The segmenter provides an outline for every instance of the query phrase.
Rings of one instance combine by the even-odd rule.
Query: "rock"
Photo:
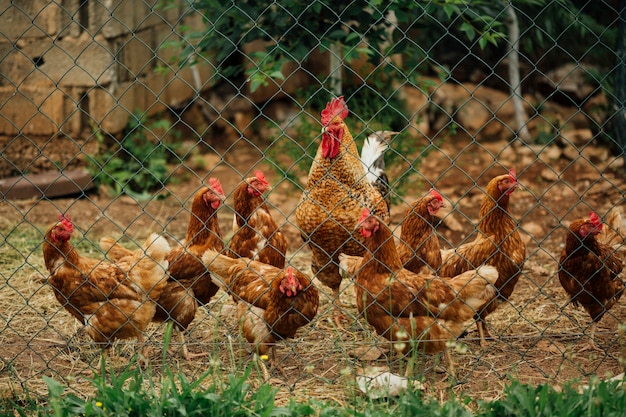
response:
[[[588,146],[581,150],[581,155],[589,161],[595,164],[598,164],[606,162],[609,156],[608,148],[597,146]]]
[[[31,174],[8,178],[0,179],[0,195],[5,199],[51,198],[77,194],[87,191],[95,187],[93,179],[87,170],[81,169],[77,170],[51,171],[39,174]]]
[[[537,155],[541,161],[548,164],[557,160],[560,158],[562,153],[561,149],[554,145],[550,145],[552,146],[547,146],[540,151]]]
[[[547,93],[558,92],[573,99],[577,102],[582,102],[597,91],[597,87],[587,82],[586,79],[589,70],[578,63],[568,63],[545,73],[545,78],[540,82],[543,90]]]
[[[523,224],[521,228],[521,236],[525,243],[526,244],[532,241],[536,242],[541,241],[545,233],[542,227],[538,224],[534,222],[529,222]]]
[[[379,359],[383,357],[389,353],[389,349],[383,349],[375,344],[371,346],[364,346],[353,350],[349,352],[349,355],[361,361],[374,361]]]
[[[464,228],[454,215],[452,211],[453,204],[448,200],[446,199],[445,206],[441,208],[437,214],[437,217],[442,220],[444,225],[449,229],[456,232],[463,232]]]
[[[400,91],[400,98],[404,99],[405,101],[407,112],[407,117],[410,121],[410,127],[416,130],[416,134],[424,134],[430,131],[430,126],[428,114],[429,102],[427,93],[420,89],[406,84]]]
[[[409,388],[422,390],[425,387],[418,381],[411,381],[407,378],[385,371],[380,368],[375,367],[366,371],[364,375],[357,376],[357,384],[360,390],[371,399],[378,399],[383,398],[396,397],[407,391]]]
[[[571,160],[575,160],[579,158],[580,157],[580,153],[579,149],[574,146],[570,144],[567,144],[562,150],[562,155],[568,159]]]
[[[541,178],[545,180],[550,182],[554,182],[558,180],[558,175],[553,169],[549,168],[544,168],[541,172]]]
[[[574,130],[565,130],[561,131],[561,135],[560,140],[567,145],[572,145],[576,147],[581,148],[586,145],[593,140],[593,132],[589,129],[576,129]]]

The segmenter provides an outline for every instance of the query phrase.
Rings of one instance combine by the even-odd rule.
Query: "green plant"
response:
[[[622,415],[626,409],[626,393],[621,386],[621,381],[600,381],[593,377],[591,385],[582,389],[578,389],[570,383],[559,388],[546,384],[535,386],[524,384],[517,380],[512,380],[505,388],[503,398],[490,402],[479,402],[481,412],[477,413],[477,417],[546,417],[558,415],[572,417],[584,416],[595,417],[614,415],[615,416]]]
[[[204,56],[216,72],[216,76],[232,83],[235,77],[244,75],[252,90],[286,78],[284,71],[286,63],[294,62],[300,65],[310,59],[313,51],[337,53],[341,61],[349,65],[357,59],[364,57],[374,66],[378,66],[390,56],[408,51],[411,55],[421,48],[406,33],[416,25],[416,16],[422,21],[430,17],[434,20],[442,15],[448,21],[459,20],[461,33],[471,41],[475,41],[482,47],[503,37],[497,15],[492,17],[492,2],[478,0],[470,3],[465,0],[423,1],[406,0],[391,2],[376,0],[360,0],[352,2],[350,7],[328,0],[291,0],[282,2],[260,1],[223,2],[215,0],[194,0],[189,11],[202,17],[205,27],[200,29],[182,25],[179,30],[186,38],[173,45],[181,49],[178,65],[196,65]],[[253,41],[263,41],[262,49],[246,50],[243,46]],[[161,6],[165,8],[177,7],[173,0],[164,0]],[[388,65],[387,71],[402,70]],[[415,71],[415,66],[410,66],[409,72]]]
[[[65,387],[55,379],[45,376],[43,378],[48,387],[48,402],[42,409],[42,415],[53,415],[57,417],[74,416],[117,416],[121,417],[204,416],[271,416],[294,415],[288,408],[276,406],[274,401],[277,389],[268,384],[264,384],[254,390],[247,381],[252,368],[248,367],[241,375],[219,376],[212,367],[194,380],[189,380],[183,373],[175,373],[166,365],[160,376],[152,373],[150,366],[144,371],[135,360],[119,372],[107,367],[104,357],[101,362],[100,372],[88,380],[95,389],[95,394],[89,398],[85,399],[66,391]],[[167,364],[167,347],[171,338],[172,324],[166,330],[162,362]],[[297,407],[303,415],[307,415],[303,407]]]
[[[485,401],[464,395],[451,395],[445,402],[417,390],[409,390],[397,397],[374,400],[356,394],[349,404],[343,406],[313,398],[292,398],[288,404],[279,407],[274,403],[277,389],[266,383],[254,389],[247,381],[252,369],[248,368],[241,374],[224,376],[210,369],[193,381],[166,368],[160,376],[133,364],[119,372],[106,367],[103,360],[99,374],[87,381],[95,387],[95,393],[85,399],[68,391],[61,382],[46,376],[42,377],[48,386],[47,400],[30,397],[27,393],[19,398],[5,396],[0,401],[0,416],[53,416],[57,417],[82,416],[86,417],[97,416],[145,417],[210,416],[356,416],[389,417],[400,415],[430,416],[491,417],[541,417],[556,416],[581,417],[622,416],[626,411],[626,391],[619,380],[601,381],[594,377],[588,387],[577,388],[572,382],[556,388],[549,383],[536,386],[512,379],[504,388],[503,396],[491,401]],[[167,333],[171,336],[171,325]]]
[[[156,141],[149,138],[147,132],[164,131],[169,131],[171,124],[166,120],[159,120],[148,123],[146,119],[135,112],[131,118],[121,140],[113,138],[109,142],[98,128],[94,128],[94,134],[100,149],[99,153],[88,157],[88,168],[93,176],[96,183],[107,187],[114,195],[127,194],[139,200],[149,199],[155,191],[161,190],[169,178],[168,157],[172,155],[179,159],[175,152],[178,145],[174,144],[167,145],[160,139]]]

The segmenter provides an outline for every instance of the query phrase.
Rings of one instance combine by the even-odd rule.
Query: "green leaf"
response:
[[[470,41],[473,41],[476,35],[476,32],[473,26],[466,22],[463,22],[461,26],[460,25],[460,30],[464,32]]]
[[[57,398],[61,397],[65,390],[65,388],[61,383],[54,379],[50,377],[44,375],[42,378],[46,384],[48,388],[49,396],[52,397]]]

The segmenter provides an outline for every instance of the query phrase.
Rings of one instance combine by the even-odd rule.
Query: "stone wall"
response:
[[[168,62],[174,50],[161,48],[164,42],[176,39],[173,27],[179,22],[182,6],[164,11],[156,8],[158,0],[36,0],[15,2],[0,0],[0,7],[3,11],[3,34],[0,38],[0,118],[0,178],[27,172],[35,172],[78,161],[75,155],[70,155],[71,150],[88,151],[94,125],[114,136],[122,131],[135,109],[144,109],[153,114],[188,101],[197,95],[190,68],[164,74],[155,72],[156,67]],[[203,81],[211,76],[208,66],[197,66]],[[190,18],[184,23],[192,26],[199,23]],[[53,161],[49,153],[64,156]]]

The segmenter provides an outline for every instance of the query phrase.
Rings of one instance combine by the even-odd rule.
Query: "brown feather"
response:
[[[233,257],[246,257],[281,268],[285,266],[285,255],[287,248],[287,240],[279,229],[268,208],[263,193],[252,193],[251,182],[257,178],[253,177],[245,180],[234,190],[234,206],[235,216],[233,224],[235,225],[234,233],[229,243],[229,249],[228,256]]]
[[[450,251],[444,252],[442,265],[439,274],[446,277],[451,277],[484,264],[495,266],[499,274],[499,278],[495,285],[499,292],[497,297],[502,300],[508,300],[512,293],[517,283],[526,258],[526,251],[525,246],[518,231],[516,222],[509,213],[509,198],[514,186],[510,174],[494,177],[488,184],[481,205],[479,215],[480,219],[477,229],[478,234],[475,240]],[[495,298],[482,307],[479,317],[481,320],[496,309],[498,305]]]
[[[221,187],[217,190],[211,187],[203,187],[195,193],[192,201],[190,218],[187,229],[184,246],[173,249],[168,255],[169,266],[168,270],[169,276],[166,287],[157,301],[157,309],[153,321],[172,321],[179,330],[186,330],[195,317],[198,308],[198,304],[203,305],[209,302],[220,288],[214,283],[201,260],[202,255],[207,249],[223,250],[224,246],[216,210],[212,205],[219,207],[224,197],[221,193]],[[131,252],[109,238],[102,238],[100,244],[101,248],[106,251],[111,259],[118,259],[122,254]]]
[[[246,338],[259,354],[265,354],[276,340],[294,337],[298,329],[308,324],[316,315],[319,302],[318,292],[308,276],[294,268],[280,269],[270,265],[244,258],[232,258],[210,250],[203,255],[203,260],[209,270],[218,277],[220,283],[239,303],[238,312],[242,325],[242,330]],[[297,295],[290,297],[279,288],[289,269],[301,288]]]
[[[69,240],[59,240],[55,238],[58,229],[64,227],[60,222],[50,226],[46,232],[43,248],[45,264],[50,273],[48,280],[58,302],[80,322],[85,325],[86,333],[96,342],[108,347],[114,340],[136,337],[142,339],[143,333],[155,314],[155,299],[161,295],[166,283],[165,274],[167,263],[165,257],[169,250],[169,246],[164,238],[153,235],[145,242],[141,250],[121,258],[115,263],[80,256]]]
[[[406,341],[412,339],[417,341],[419,350],[429,353],[439,352],[444,349],[448,340],[458,337],[465,328],[465,322],[473,317],[480,305],[495,295],[495,289],[491,284],[497,280],[497,271],[491,267],[484,267],[478,271],[470,271],[451,279],[443,279],[431,274],[417,274],[404,269],[390,230],[385,223],[372,216],[372,235],[364,240],[367,249],[355,280],[357,308],[378,334],[392,341]],[[406,354],[410,349],[408,342],[403,350]]]
[[[406,211],[405,216],[401,224],[402,226],[400,240],[397,245],[398,252],[405,268],[410,271],[418,273],[426,266],[432,271],[437,271],[440,267],[442,263],[441,251],[438,238],[434,231],[433,225],[436,221],[436,216],[430,213],[429,208],[433,201],[438,199],[434,195],[429,194],[416,202]]]
[[[585,227],[593,228],[588,219],[579,219],[572,222],[567,233],[565,246],[559,261],[559,281],[570,297],[574,306],[582,306],[594,322],[599,322],[604,315],[622,296],[624,289],[624,284],[619,276],[623,268],[622,260],[617,256],[613,248],[601,242],[591,233],[584,237],[579,234],[580,230]]]

